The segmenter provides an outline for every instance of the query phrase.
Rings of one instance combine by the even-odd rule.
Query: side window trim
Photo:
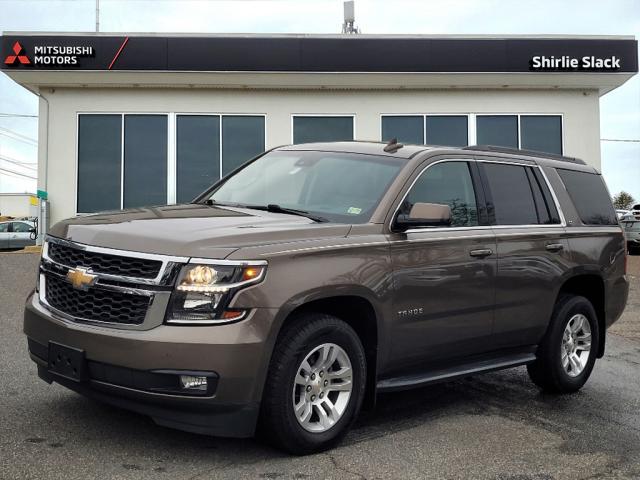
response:
[[[457,157],[449,157],[434,161],[423,167],[417,167],[418,172],[413,178],[397,203],[390,218],[388,226],[390,232],[394,222],[397,217],[401,207],[414,186],[421,177],[428,169],[435,165],[447,162],[465,162],[468,164],[477,204],[478,211],[478,225],[473,226],[451,227],[421,227],[406,230],[404,233],[435,232],[450,231],[457,231],[475,229],[479,229],[486,230],[492,228],[489,223],[482,223],[487,219],[486,215],[485,190],[479,177],[479,173],[476,159],[467,157],[455,158]]]
[[[487,211],[489,218],[491,227],[495,229],[516,228],[535,228],[566,227],[566,221],[554,191],[544,171],[540,165],[533,163],[529,163],[497,159],[481,158],[475,158],[480,172],[480,177],[482,181],[486,198]],[[495,214],[491,194],[483,165],[485,163],[494,163],[511,165],[524,167],[528,167],[533,170],[535,176],[541,175],[544,181],[541,186],[545,200],[549,201],[546,196],[549,192],[553,200],[553,208],[559,218],[559,223],[549,224],[532,224],[510,225],[496,225]]]

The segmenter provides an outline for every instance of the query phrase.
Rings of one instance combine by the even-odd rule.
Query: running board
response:
[[[438,369],[427,372],[382,380],[377,383],[377,391],[384,392],[404,390],[418,387],[430,384],[454,379],[476,374],[509,368],[524,365],[532,362],[536,360],[535,354],[531,353],[518,353],[494,358],[494,359],[478,361],[447,368]]]

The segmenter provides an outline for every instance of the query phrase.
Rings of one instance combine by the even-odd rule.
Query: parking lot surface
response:
[[[49,386],[37,378],[35,365],[28,358],[25,338],[21,332],[23,301],[35,283],[38,256],[30,254],[0,254],[0,378],[0,479],[35,478],[39,479],[146,478],[168,479],[243,478],[274,479],[409,479],[413,478],[522,480],[640,478],[640,257],[628,258],[632,289],[627,310],[608,336],[607,350],[584,389],[571,396],[543,395],[529,380],[524,368],[492,373],[417,390],[381,396],[376,411],[363,416],[343,443],[332,451],[306,457],[289,457],[255,440],[235,440],[200,436],[158,427],[149,418],[90,401],[55,384]]]

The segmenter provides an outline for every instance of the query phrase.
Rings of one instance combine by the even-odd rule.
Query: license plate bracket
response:
[[[84,350],[82,350],[53,342],[49,342],[48,355],[48,370],[52,373],[77,382],[80,382],[88,379],[87,364]]]

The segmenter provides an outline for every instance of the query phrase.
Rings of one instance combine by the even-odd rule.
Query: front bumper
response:
[[[43,307],[35,295],[27,300],[24,317],[24,332],[29,340],[31,358],[38,366],[38,375],[49,383],[53,381],[89,397],[150,416],[158,424],[191,432],[234,437],[248,437],[254,435],[259,409],[261,394],[271,349],[269,336],[276,311],[271,309],[256,309],[244,320],[234,324],[211,326],[173,326],[163,325],[147,330],[125,330],[78,323],[59,318]],[[210,376],[211,388],[202,396],[151,391],[149,387],[159,372],[207,372]],[[49,368],[47,353],[50,341],[83,351],[89,366],[87,378],[79,382],[58,375]]]

